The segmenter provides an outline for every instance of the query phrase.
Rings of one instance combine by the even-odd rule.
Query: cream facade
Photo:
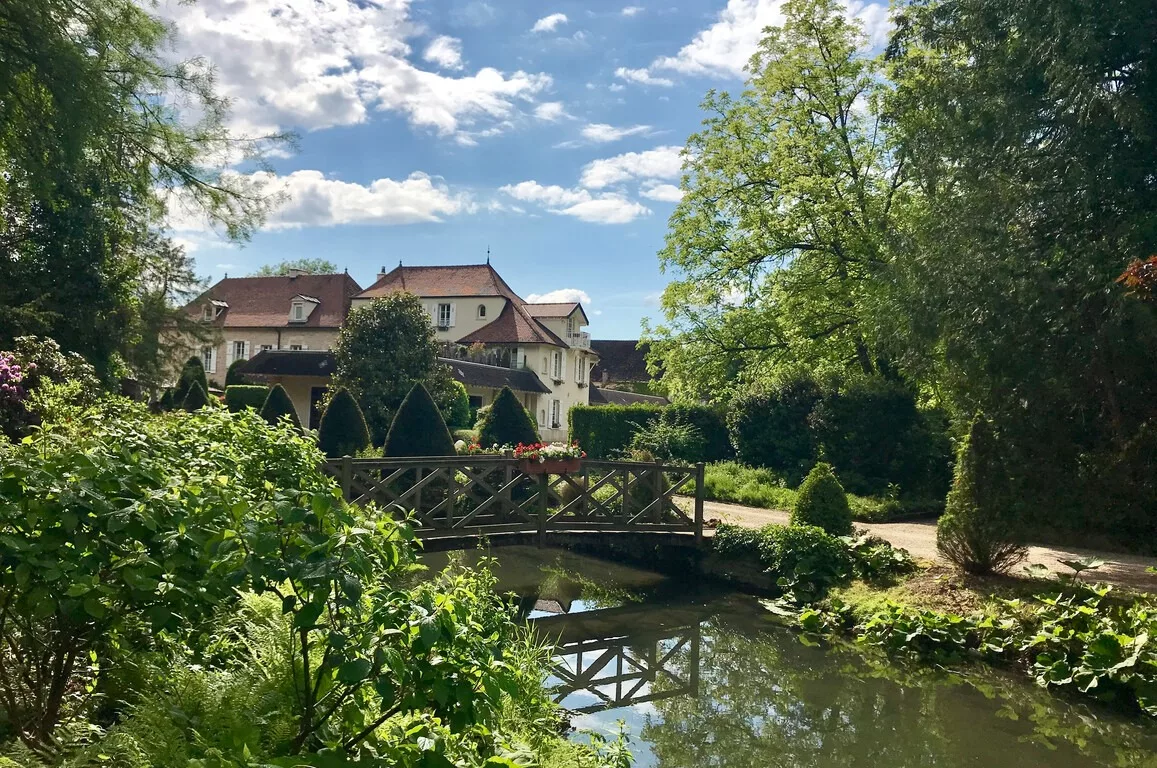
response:
[[[223,385],[225,375],[230,365],[238,359],[247,360],[264,350],[284,350],[295,351],[316,350],[320,351],[331,350],[337,345],[338,329],[289,328],[285,329],[255,328],[225,328],[218,334],[220,338],[193,346],[191,351],[202,359],[208,378]]]

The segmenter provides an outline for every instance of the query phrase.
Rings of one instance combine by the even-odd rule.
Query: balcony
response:
[[[579,331],[567,333],[567,342],[571,348],[582,349],[589,349],[591,340],[590,333]]]

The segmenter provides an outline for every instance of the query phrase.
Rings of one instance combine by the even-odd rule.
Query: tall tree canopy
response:
[[[245,238],[260,221],[267,202],[246,176],[227,172],[228,163],[259,149],[261,142],[234,137],[225,126],[226,103],[213,92],[211,72],[200,62],[169,64],[164,51],[171,30],[132,0],[25,0],[0,4],[0,220],[0,347],[23,333],[51,334],[67,350],[81,352],[107,374],[134,341],[143,253],[156,247],[150,232],[162,224],[168,207],[174,203],[204,213],[231,238]]]
[[[339,271],[337,265],[333,262],[323,258],[299,258],[291,260],[287,260],[274,264],[268,264],[264,265],[254,273],[254,276],[282,276],[287,275],[293,270],[299,270],[313,274],[333,274]]]
[[[877,354],[865,321],[872,277],[884,262],[901,170],[880,129],[879,98],[882,88],[878,62],[858,51],[865,40],[857,24],[845,18],[844,7],[834,0],[792,0],[784,5],[785,22],[781,28],[769,28],[749,66],[748,86],[738,97],[712,91],[704,101],[705,129],[689,138],[685,156],[684,196],[673,214],[660,264],[676,274],[661,300],[668,323],[652,329],[652,359],[663,361],[666,382],[675,396],[724,397],[738,380],[765,375],[777,366],[796,363],[874,373]]]

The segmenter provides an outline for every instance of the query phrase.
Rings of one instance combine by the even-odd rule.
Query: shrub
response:
[[[848,544],[814,526],[788,526],[770,525],[757,529],[722,524],[716,530],[712,544],[714,552],[729,559],[755,559],[774,576],[780,589],[805,602],[822,596],[832,587],[847,580],[853,572],[854,562]]]
[[[389,429],[382,454],[386,457],[455,456],[453,441],[437,407],[424,385],[415,384],[401,404]]]
[[[201,357],[192,355],[185,363],[180,373],[177,384],[174,389],[174,404],[179,405],[183,403],[192,385],[198,383],[207,395],[209,388],[209,384]]]
[[[239,370],[249,362],[245,359],[237,359],[227,369],[225,381],[225,387],[227,390],[230,386],[245,385],[250,383],[247,377]]]
[[[301,424],[291,399],[281,384],[275,384],[270,390],[260,410],[261,417],[269,424],[276,425],[284,417],[289,419],[295,428],[301,429]]]
[[[27,435],[32,427],[60,417],[69,417],[94,404],[103,391],[93,366],[77,353],[62,353],[60,347],[52,338],[32,336],[16,337],[11,352],[0,352],[0,433],[14,440]]]
[[[473,429],[456,429],[451,431],[452,437],[455,441],[461,440],[468,445],[476,444],[479,443],[479,433]]]
[[[448,401],[443,405],[442,412],[447,426],[452,429],[466,428],[472,425],[469,397],[465,387],[461,382],[449,378],[446,387],[448,394]]]
[[[658,419],[663,410],[661,406],[649,405],[611,406],[576,406],[571,408],[568,414],[569,431],[570,437],[581,445],[592,459],[609,459],[628,449],[634,434]]]
[[[330,401],[319,424],[318,441],[319,448],[330,458],[357,454],[370,445],[368,429],[363,415],[355,400],[345,388],[340,388]]]
[[[230,412],[239,412],[247,408],[258,410],[262,408],[268,396],[270,388],[262,385],[248,385],[236,384],[225,387],[225,404]]]
[[[815,459],[817,448],[807,419],[822,396],[819,385],[812,379],[805,377],[794,377],[768,389],[755,389],[738,395],[729,405],[727,422],[731,443],[739,460],[751,466],[769,468],[784,476],[790,485],[796,485],[805,477]]]
[[[852,519],[851,512],[845,491],[828,464],[821,462],[815,465],[797,492],[796,500],[791,512],[791,525],[815,525],[835,536],[844,536],[852,533]]]
[[[485,446],[500,445],[534,444],[540,442],[529,413],[523,406],[509,387],[503,387],[478,425],[480,443]]]
[[[174,408],[175,393],[173,388],[166,387],[164,390],[158,400],[157,405],[161,411],[168,411]]]
[[[720,409],[710,406],[695,404],[671,404],[662,409],[661,421],[675,425],[685,425],[694,429],[701,437],[701,441],[696,450],[687,449],[684,455],[675,457],[690,463],[725,461],[733,457],[724,413]]]
[[[937,526],[937,548],[945,558],[964,571],[983,574],[1005,572],[1022,560],[1027,553],[1016,516],[1018,510],[1005,470],[998,456],[997,440],[990,423],[979,414],[972,422],[968,435],[961,445],[956,464],[953,486],[947,497],[945,511]]]
[[[705,443],[703,435],[695,426],[685,423],[675,423],[667,419],[665,413],[661,417],[640,428],[633,436],[629,445],[629,452],[633,454],[644,453],[659,461],[672,461],[693,462],[702,456]]]
[[[790,510],[795,502],[795,492],[785,487],[782,480],[768,469],[756,469],[734,462],[719,462],[706,465],[704,477],[705,498],[716,501],[727,502],[768,509]]]
[[[210,399],[206,392],[198,382],[193,382],[189,388],[182,404],[183,411],[193,412],[206,407],[210,404]]]

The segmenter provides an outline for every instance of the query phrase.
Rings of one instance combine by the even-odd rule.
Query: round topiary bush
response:
[[[853,529],[851,512],[845,491],[828,463],[820,462],[813,467],[800,487],[790,518],[791,525],[810,525],[819,527],[831,535],[840,536],[850,535]]]
[[[481,417],[478,427],[480,444],[484,446],[503,445],[533,444],[540,441],[529,413],[509,387],[503,387],[487,412]]]
[[[279,383],[271,387],[259,415],[270,424],[275,425],[284,417],[288,417],[294,426],[300,430],[301,424],[292,401],[285,390]]]
[[[1006,572],[1026,556],[1027,548],[1023,542],[1021,527],[1017,522],[1015,497],[1010,488],[1007,473],[999,460],[995,434],[988,420],[978,415],[971,424],[968,436],[961,444],[955,468],[953,485],[947,497],[946,508],[937,525],[937,548],[945,558],[964,571],[981,574]]]
[[[226,389],[231,386],[240,385],[245,385],[249,383],[248,378],[241,372],[241,368],[247,364],[248,360],[244,359],[238,359],[233,362],[226,371],[225,385]]]
[[[318,444],[322,451],[330,458],[355,455],[370,445],[370,439],[368,429],[364,416],[356,401],[345,388],[340,388],[333,397],[323,415],[319,425]]]
[[[190,387],[182,403],[183,410],[193,412],[205,407],[210,404],[209,398],[206,391],[201,387],[200,383],[194,381]]]
[[[450,456],[456,454],[452,437],[437,407],[425,386],[420,383],[413,387],[402,402],[388,432],[382,454],[388,457]]]

